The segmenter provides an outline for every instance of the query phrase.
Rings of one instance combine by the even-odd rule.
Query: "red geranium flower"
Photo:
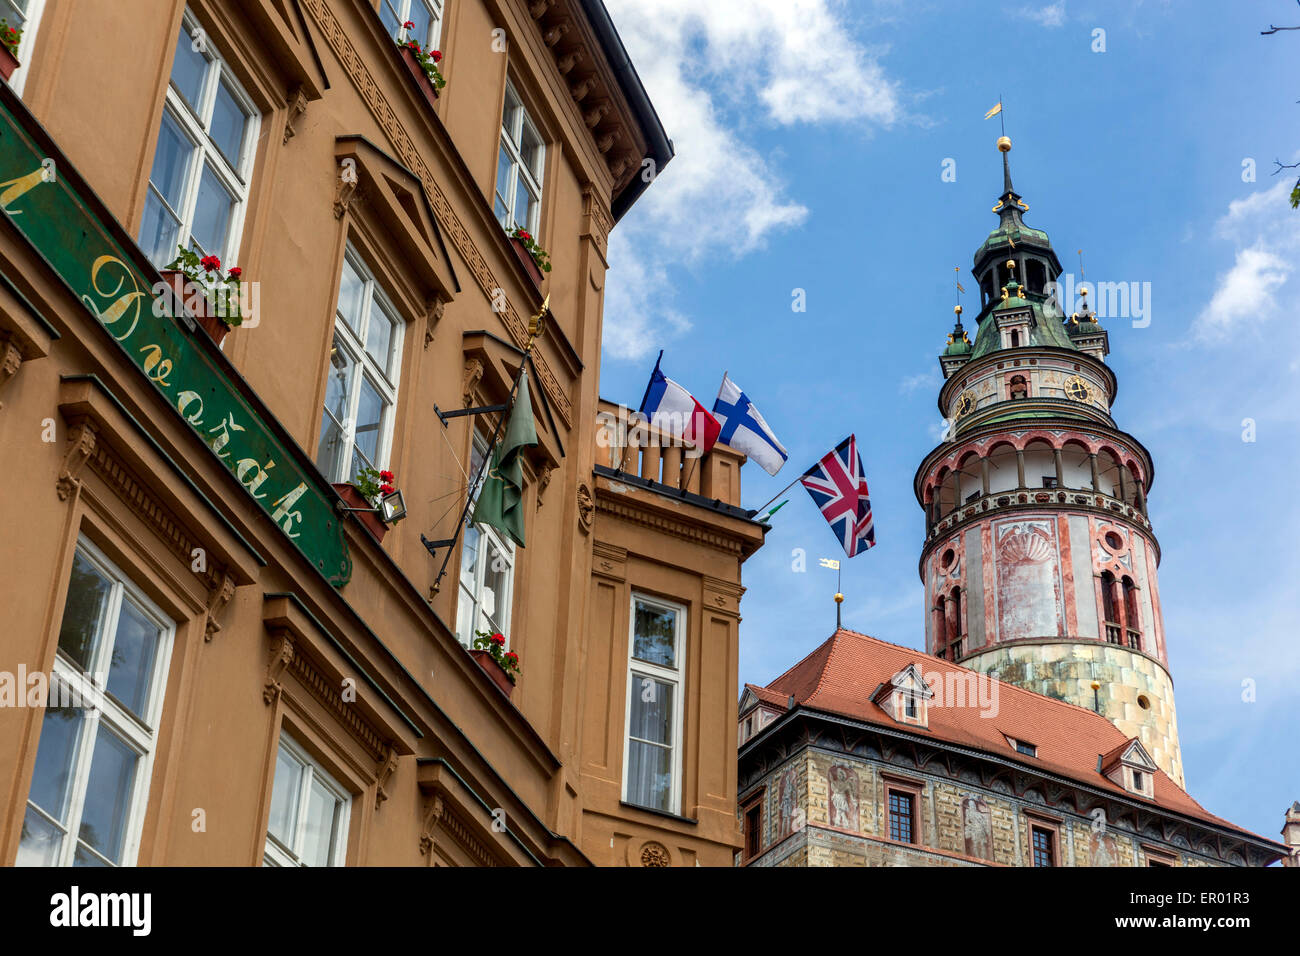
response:
[[[387,470],[383,470],[379,473],[381,478],[388,482],[391,482],[395,480],[395,474]]]
[[[492,634],[491,641],[496,644],[504,644],[505,642],[504,636],[500,632]]]
[[[430,52],[430,56],[434,63],[438,63],[442,60],[442,56],[441,51],[435,50]]]
[[[407,20],[409,21],[404,22],[403,27],[405,29],[412,29],[416,26],[413,21]]]
[[[232,278],[239,278],[242,274],[242,269],[239,267],[235,267],[230,269],[228,274]]]
[[[213,255],[212,255],[201,258],[200,262],[203,268],[207,271],[214,271],[220,269],[220,262],[219,258]]]
[[[518,654],[514,651],[505,653],[505,657],[512,660],[518,660]]]
[[[381,493],[387,495],[394,493],[395,487],[390,483],[385,483],[381,485],[380,490]]]

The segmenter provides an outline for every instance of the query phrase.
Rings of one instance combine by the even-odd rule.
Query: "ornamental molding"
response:
[[[16,374],[24,360],[24,356],[18,346],[9,335],[0,334],[0,390],[4,387]],[[0,402],[0,410],[4,403]]]
[[[398,158],[421,182],[430,204],[458,252],[469,268],[484,295],[490,300],[504,284],[496,276],[447,197],[428,163],[383,93],[362,56],[326,0],[301,0],[301,5],[309,11],[355,87],[395,150]],[[539,381],[567,426],[573,425],[573,410],[571,401],[544,357],[535,351],[530,357]],[[514,344],[522,349],[528,341],[527,321],[508,298],[500,316]]]
[[[285,127],[283,136],[282,145],[287,145],[290,139],[296,135],[298,121],[305,115],[308,105],[308,100],[300,85],[296,86],[288,95]]]
[[[743,556],[743,542],[739,538],[708,530],[700,526],[641,507],[622,498],[616,499],[602,494],[597,498],[595,507],[598,512],[674,537],[710,547],[736,557]]]
[[[288,646],[289,660],[280,669],[279,674],[288,672],[363,746],[370,757],[379,767],[381,782],[380,790],[396,768],[396,753],[392,744],[367,720],[359,712],[358,708],[343,700],[336,680],[326,676],[317,664],[303,652],[303,642],[294,642],[291,637],[282,639]],[[376,809],[387,796],[386,792],[383,797],[377,797]],[[278,663],[278,659],[273,659],[273,667]],[[391,763],[393,769],[385,771]]]
[[[81,485],[80,473],[96,450],[98,428],[88,420],[80,419],[71,423],[68,435],[68,446],[56,482],[56,491],[60,500],[66,501]]]

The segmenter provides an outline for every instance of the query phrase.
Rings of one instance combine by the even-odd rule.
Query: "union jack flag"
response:
[[[850,558],[875,545],[874,526],[866,479],[854,436],[851,435],[804,474],[800,480],[822,512]]]

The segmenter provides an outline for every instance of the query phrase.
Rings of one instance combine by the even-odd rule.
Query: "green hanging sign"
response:
[[[172,297],[162,293],[162,284],[138,266],[87,202],[59,171],[65,160],[46,157],[6,103],[0,103],[0,209],[71,289],[172,407],[194,430],[278,526],[335,588],[350,580],[351,562],[332,491],[326,491],[319,476],[304,468],[246,401],[219,366],[172,315]]]

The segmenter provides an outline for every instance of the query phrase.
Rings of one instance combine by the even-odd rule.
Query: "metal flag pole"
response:
[[[445,427],[447,418],[463,415],[492,411],[500,412],[487,448],[472,481],[467,489],[466,500],[451,538],[432,542],[421,533],[421,541],[432,556],[436,556],[437,547],[446,547],[446,552],[442,564],[431,590],[432,595],[439,593],[441,581],[445,575],[449,560],[473,503],[473,493],[490,461],[495,448],[511,412],[519,385],[526,371],[535,342],[543,330],[546,317],[550,314],[549,295],[544,299],[541,310],[529,320],[529,335],[521,360],[520,370],[503,405],[461,410],[457,412],[438,413]]]
[[[775,495],[762,505],[750,512],[751,515],[757,514],[773,502],[806,476],[807,471],[797,477]]]

